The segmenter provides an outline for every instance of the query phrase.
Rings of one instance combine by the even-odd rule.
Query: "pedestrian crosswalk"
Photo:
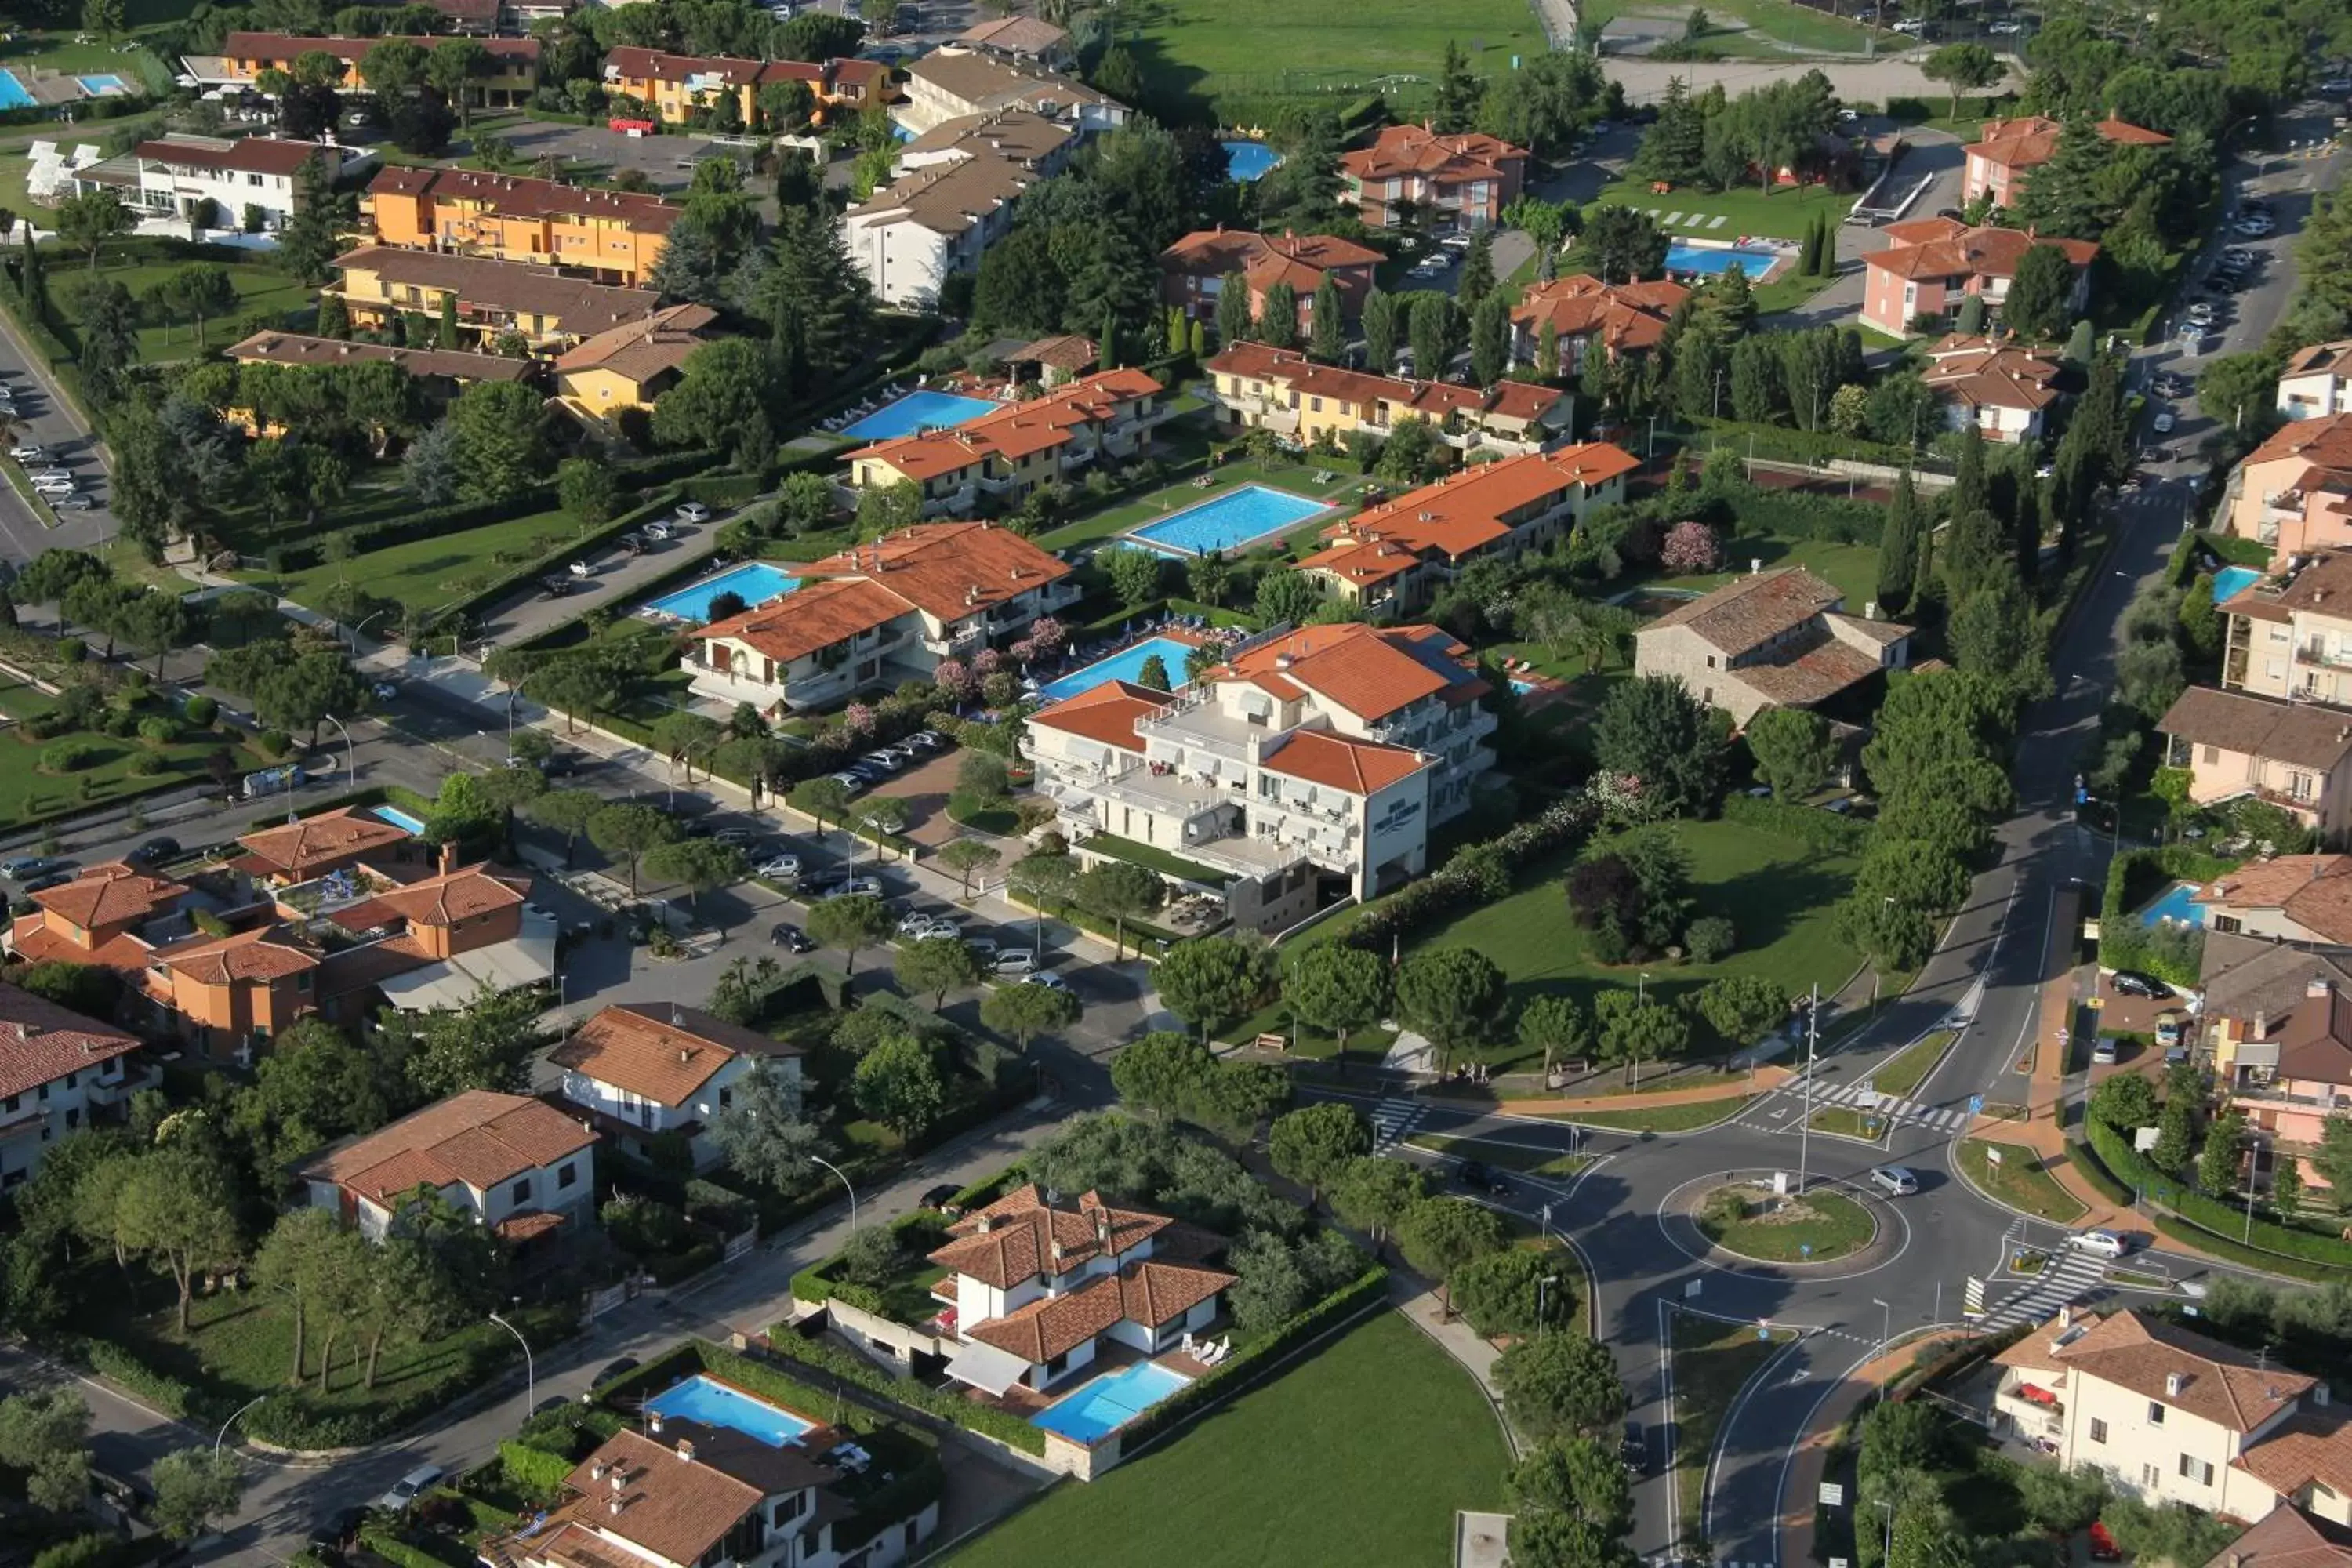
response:
[[[2102,1280],[2106,1265],[2101,1258],[2072,1247],[2051,1253],[2042,1274],[2001,1300],[1977,1325],[1984,1331],[1996,1331],[2022,1323],[2040,1322],[2087,1293]]]
[[[1373,1131],[1373,1153],[1383,1153],[1410,1136],[1426,1117],[1428,1107],[1418,1100],[1387,1098],[1377,1102],[1368,1116]]]
[[[1769,1559],[1757,1560],[1725,1559],[1707,1563],[1681,1555],[1664,1554],[1643,1559],[1644,1568],[1777,1568]]]
[[[1813,1082],[1809,1101],[1811,1110],[1843,1109],[1900,1126],[1917,1126],[1936,1132],[1957,1133],[1964,1129],[1971,1118],[1964,1106],[1931,1106],[1909,1100],[1881,1095],[1859,1083]],[[1809,1100],[1805,1081],[1800,1078],[1783,1085],[1742,1117],[1748,1124],[1793,1133],[1802,1125]]]

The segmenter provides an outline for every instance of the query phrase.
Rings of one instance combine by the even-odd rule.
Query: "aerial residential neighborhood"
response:
[[[0,1568],[2322,1568],[2352,1553],[2352,18],[2329,6],[1751,1],[1716,8],[1496,0],[1245,8],[1223,0],[431,0],[415,5],[30,0],[0,27]]]

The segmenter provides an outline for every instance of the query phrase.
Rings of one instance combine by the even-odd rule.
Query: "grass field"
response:
[[[309,305],[313,295],[279,268],[264,264],[242,262],[224,267],[239,296],[237,307],[226,317],[206,322],[206,343],[215,350],[235,341],[235,322],[249,312],[265,310],[281,313]],[[70,326],[79,328],[80,282],[91,277],[121,284],[136,300],[186,263],[161,262],[101,267],[93,274],[82,259],[62,251],[48,256],[50,295],[58,314]],[[142,326],[136,334],[140,358],[149,363],[195,358],[200,352],[192,323]]]
[[[246,581],[267,582],[296,603],[309,605],[333,583],[346,578],[362,584],[369,592],[422,612],[435,610],[467,597],[516,565],[553,550],[583,532],[583,527],[564,511],[551,510],[438,537],[414,541],[337,563],[325,563],[273,579],[266,573],[246,574]]]
[[[1539,1175],[1562,1178],[1572,1176],[1590,1162],[1584,1157],[1486,1138],[1421,1134],[1407,1141],[1413,1147],[1461,1159],[1475,1160],[1495,1167]]]
[[[190,727],[183,739],[163,745],[83,731],[39,741],[13,728],[0,732],[0,819],[18,826],[88,809],[93,804],[129,800],[205,775],[206,757],[220,745],[236,745],[239,738],[231,731],[199,731]],[[19,722],[50,710],[56,700],[26,685],[0,690],[0,712]],[[47,747],[79,742],[95,749],[89,764],[68,773],[45,772],[40,760]],[[133,765],[150,758],[161,760],[154,773],[135,773]],[[238,750],[239,769],[259,765],[258,759]]]
[[[1670,1333],[1673,1389],[1672,1415],[1676,1425],[1675,1486],[1685,1546],[1698,1535],[1706,1467],[1717,1437],[1743,1385],[1794,1334],[1775,1329],[1765,1338],[1752,1322],[1733,1324],[1676,1312]]]
[[[1512,59],[1546,53],[1548,44],[1532,8],[1517,0],[1456,0],[1439,7],[1412,0],[1364,0],[1339,9],[1269,7],[1241,0],[1130,0],[1118,13],[1120,40],[1134,52],[1151,100],[1189,105],[1213,103],[1241,110],[1276,99],[1329,94],[1349,99],[1378,90],[1409,106],[1428,97],[1449,41],[1458,43],[1480,75],[1509,70]]]
[[[1962,1167],[1969,1180],[2005,1203],[2033,1215],[2060,1224],[2071,1223],[2086,1212],[2085,1206],[2063,1188],[2042,1166],[2041,1156],[2029,1146],[1984,1139],[1967,1139],[1960,1145]],[[2001,1153],[2001,1164],[1995,1166],[1989,1157],[1995,1149]]]
[[[1705,7],[1710,25],[1700,41],[1724,57],[1786,60],[1793,51],[1860,54],[1866,49],[1871,27],[1785,0],[1717,0]],[[1665,35],[1680,38],[1689,8],[1652,0],[1595,0],[1579,10],[1580,25],[1594,31],[1621,17],[1638,16],[1653,25],[1668,24]]]
[[[1811,1129],[1823,1133],[1874,1142],[1884,1129],[1885,1122],[1875,1118],[1844,1107],[1832,1107],[1816,1111],[1811,1119]]]
[[[1093,1568],[1276,1568],[1343,1563],[1352,1568],[1419,1568],[1449,1559],[1454,1510],[1504,1507],[1501,1477],[1508,1458],[1495,1418],[1465,1373],[1409,1323],[1385,1312],[1092,1484],[1065,1481],[945,1561],[956,1568],[1032,1568],[1038,1563],[1082,1560]],[[1181,1528],[1165,1511],[1181,1510]]]
[[[1655,213],[1662,224],[1679,211],[1686,219],[1667,231],[1676,237],[1698,237],[1718,241],[1735,241],[1741,236],[1771,237],[1794,241],[1801,240],[1808,225],[1826,212],[1833,220],[1842,219],[1854,197],[1822,186],[1780,187],[1768,195],[1754,185],[1737,186],[1720,193],[1682,188],[1665,195],[1653,194],[1648,182],[1629,178],[1612,182],[1599,192],[1598,202],[1629,205]],[[1688,221],[1694,214],[1710,223],[1718,215],[1726,220],[1719,228]]]
[[[1759,1197],[1758,1190],[1741,1184],[1719,1188],[1708,1197],[1710,1208],[1719,1194],[1746,1203],[1748,1211],[1740,1218],[1721,1218],[1708,1211],[1700,1215],[1700,1228],[1714,1243],[1741,1256],[1767,1262],[1822,1261],[1848,1255],[1867,1245],[1876,1233],[1876,1222],[1861,1204],[1832,1191],[1819,1188],[1801,1197],[1783,1198],[1777,1209],[1767,1206],[1772,1200]]]
[[[1664,1133],[1687,1131],[1711,1126],[1740,1112],[1761,1096],[1748,1093],[1721,1099],[1620,1111],[1581,1112],[1549,1118],[1612,1130],[1643,1131]]]
[[[1841,589],[1853,614],[1877,598],[1878,552],[1874,547],[1815,540],[1785,540],[1776,537],[1737,537],[1725,542],[1727,571],[1717,573],[1652,579],[1643,585],[1706,591],[1724,584],[1749,573],[1751,560],[1760,560],[1767,570],[1800,565]]]
[[[1543,877],[1507,897],[1433,929],[1413,944],[1416,949],[1464,945],[1484,952],[1505,972],[1515,1003],[1546,991],[1570,993],[1588,1008],[1601,989],[1632,986],[1644,966],[1653,998],[1678,1004],[1717,976],[1735,973],[1763,974],[1796,995],[1817,981],[1832,992],[1849,976],[1857,960],[1832,930],[1831,909],[1851,882],[1853,860],[1822,854],[1798,841],[1726,823],[1679,822],[1672,826],[1690,855],[1699,912],[1729,917],[1738,931],[1739,947],[1714,964],[1664,962],[1605,968],[1588,959],[1586,933],[1570,923],[1561,883],[1570,864],[1564,858],[1545,868]],[[1516,1067],[1534,1058],[1512,1041],[1492,1046],[1486,1058],[1498,1067]]]

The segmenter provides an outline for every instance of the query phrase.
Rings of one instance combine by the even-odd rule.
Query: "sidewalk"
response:
[[[1915,1338],[1848,1373],[1810,1415],[1807,1429],[1790,1454],[1787,1488],[1780,1503],[1780,1539],[1781,1561],[1792,1563],[1816,1561],[1813,1540],[1816,1507],[1833,1435],[1878,1394],[1881,1377],[1895,1378],[1911,1365],[1923,1347],[1967,1339],[1964,1331],[1944,1331]],[[1855,1500],[1849,1494],[1844,1506],[1853,1510]]]
[[[1518,1099],[1497,1100],[1473,1098],[1433,1090],[1420,1097],[1429,1104],[1452,1108],[1536,1116],[1571,1114],[1582,1111],[1617,1111],[1706,1102],[1769,1092],[1784,1085],[1795,1076],[1791,1069],[1775,1065],[1754,1068],[1744,1081],[1708,1085],[1692,1089],[1641,1093],[1630,1090],[1612,1095]]]

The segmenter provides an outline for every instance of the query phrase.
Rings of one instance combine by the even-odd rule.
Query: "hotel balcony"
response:
[[[1310,858],[1303,846],[1235,834],[1185,844],[1181,849],[1181,856],[1214,869],[1254,880],[1277,875]]]
[[[1232,717],[1202,698],[1181,700],[1155,717],[1137,720],[1137,733],[1150,742],[1154,739],[1189,749],[1196,748],[1215,757],[1254,764],[1260,761],[1265,742],[1284,733],[1265,725],[1257,725]]]
[[[125,1059],[128,1065],[111,1077],[103,1074],[87,1082],[87,1097],[92,1106],[105,1106],[126,1103],[134,1093],[145,1089],[160,1087],[163,1078],[160,1064],[135,1056]]]
[[[2063,1436],[2065,1406],[2053,1393],[2012,1373],[2005,1378],[1994,1395],[1995,1415],[2009,1419],[2018,1435],[2028,1438],[2045,1437],[2055,1441]]]

